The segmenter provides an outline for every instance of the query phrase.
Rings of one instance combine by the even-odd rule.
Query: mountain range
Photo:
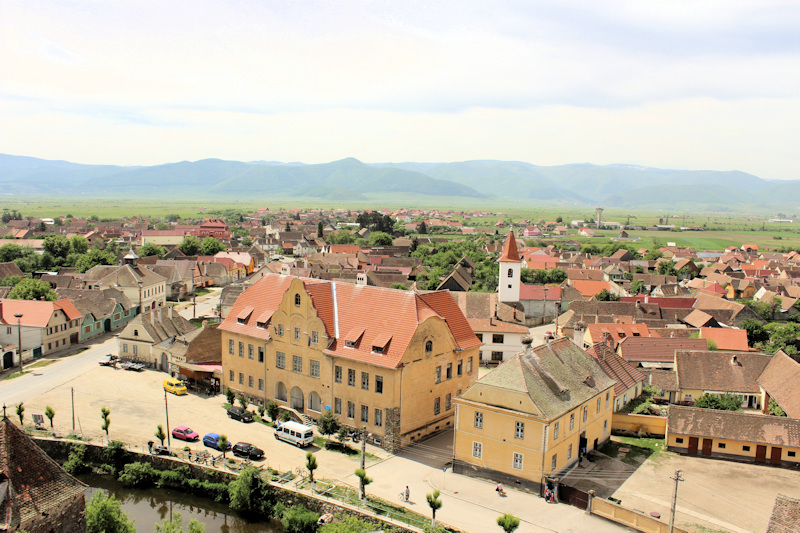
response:
[[[734,210],[748,209],[769,210],[792,209],[800,204],[800,180],[768,181],[740,171],[696,171],[663,169],[626,165],[575,164],[556,166],[539,166],[523,162],[484,160],[447,163],[386,163],[366,164],[353,158],[320,164],[284,163],[269,161],[244,162],[209,159],[192,162],[186,161],[153,166],[89,165],[0,154],[0,189],[3,194],[53,196],[110,197],[161,197],[177,194],[184,198],[302,198],[341,202],[364,201],[391,203],[393,198],[413,198],[430,203],[444,200],[469,205],[484,204],[548,204],[585,206],[602,205],[608,207]]]

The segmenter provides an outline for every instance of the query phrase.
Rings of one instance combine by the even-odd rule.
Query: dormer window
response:
[[[356,327],[348,333],[345,337],[345,346],[353,348],[356,347],[364,332],[364,328]]]
[[[135,329],[133,332],[133,336],[136,337],[138,336],[138,330]]]
[[[384,332],[378,335],[372,342],[372,353],[382,354],[385,352],[392,337],[392,333]]]
[[[253,312],[254,308],[253,306],[247,306],[241,310],[237,316],[237,323],[242,325],[246,324],[247,320]]]

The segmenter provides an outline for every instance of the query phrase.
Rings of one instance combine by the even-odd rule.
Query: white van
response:
[[[313,435],[313,431],[311,427],[292,421],[283,422],[275,430],[274,438],[286,441],[299,447],[303,447],[313,444],[314,439]]]

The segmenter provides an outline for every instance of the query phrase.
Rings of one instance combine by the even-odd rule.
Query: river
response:
[[[179,512],[182,517],[184,528],[193,517],[204,524],[206,533],[280,533],[285,530],[279,521],[261,522],[249,522],[238,515],[225,504],[218,503],[213,500],[171,489],[127,489],[109,476],[89,474],[79,476],[80,480],[90,486],[86,490],[87,507],[92,496],[98,491],[111,492],[122,504],[122,508],[135,523],[137,532],[146,533],[153,532],[156,524]]]

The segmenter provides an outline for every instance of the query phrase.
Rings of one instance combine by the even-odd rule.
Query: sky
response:
[[[438,162],[490,159],[523,161],[539,165],[582,163],[625,164],[678,169],[740,170],[767,179],[800,179],[800,1],[624,1],[608,0],[437,1],[147,0],[0,0],[0,153],[96,164],[145,165],[210,158],[318,163],[353,157],[365,162]]]

